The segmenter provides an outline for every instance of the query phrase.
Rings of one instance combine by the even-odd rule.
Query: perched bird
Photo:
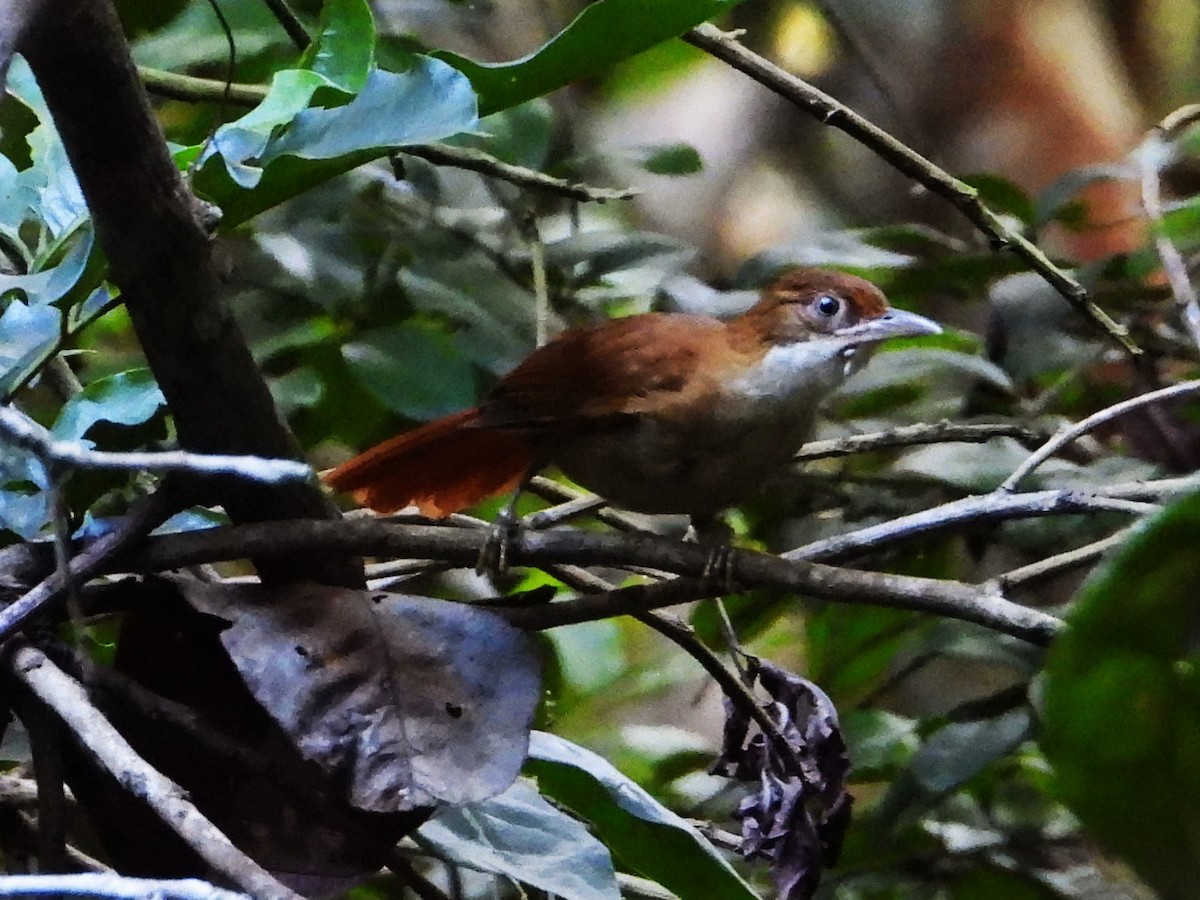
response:
[[[536,350],[496,384],[478,406],[425,424],[368,450],[325,474],[326,483],[379,513],[414,505],[427,516],[444,516],[516,487],[540,468],[551,465],[616,506],[646,513],[687,513],[699,532],[725,509],[755,494],[774,471],[786,464],[811,430],[819,404],[866,356],[868,346],[895,336],[937,334],[941,327],[925,317],[891,308],[881,290],[862,278],[820,269],[793,269],[773,280],[754,307],[728,321],[697,314],[647,313],[567,331]]]

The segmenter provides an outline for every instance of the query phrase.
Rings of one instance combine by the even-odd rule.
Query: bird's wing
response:
[[[527,429],[581,425],[587,422],[654,411],[669,415],[671,409],[692,402],[707,388],[702,379],[694,378],[699,359],[722,352],[723,323],[705,316],[653,313],[609,321],[593,327],[569,331],[537,350],[497,384],[480,405],[482,426]]]

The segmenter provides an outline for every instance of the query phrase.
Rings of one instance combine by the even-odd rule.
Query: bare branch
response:
[[[970,523],[1103,511],[1142,515],[1158,510],[1156,506],[1140,502],[1137,497],[1114,496],[1112,488],[1101,492],[1062,488],[1011,495],[997,492],[968,497],[862,529],[812,542],[782,554],[783,558],[792,560],[839,559],[861,554],[909,538]],[[1117,486],[1155,498],[1154,482]]]
[[[263,101],[267,95],[267,88],[256,84],[229,83],[219,80],[186,75],[139,65],[137,72],[144,86],[150,93],[167,98],[189,102],[227,102],[239,106],[252,107]]]
[[[1170,161],[1173,149],[1166,137],[1167,130],[1161,122],[1145,138],[1133,155],[1141,174],[1141,196],[1142,206],[1154,234],[1154,243],[1175,302],[1176,308],[1196,347],[1200,350],[1200,301],[1192,284],[1184,257],[1163,229],[1163,215],[1159,170]]]
[[[939,443],[983,443],[998,437],[1013,437],[1022,443],[1033,444],[1045,438],[1033,430],[1015,423],[985,423],[963,424],[944,420],[936,423],[921,423],[842,438],[806,442],[796,453],[794,461],[805,462],[828,458],[834,458],[876,450]]]
[[[188,799],[181,788],[145,762],[91,703],[83,687],[22,638],[16,637],[8,642],[4,661],[7,669],[53,711],[79,739],[83,747],[129,792],[143,801],[215,870],[256,897],[272,900],[299,900],[299,896],[287,888],[234,846]]]
[[[315,476],[312,468],[305,463],[289,459],[270,459],[247,455],[200,454],[183,451],[143,452],[110,452],[93,450],[76,441],[62,441],[54,439],[50,432],[11,405],[0,406],[0,441],[5,440],[34,454],[47,468],[55,470],[61,467],[108,470],[156,472],[160,473],[181,472],[205,476],[222,475],[239,477],[268,484],[309,479]]]
[[[285,31],[298,49],[302,51],[308,48],[312,40],[305,27],[286,0],[264,0],[265,4],[280,23]]]
[[[139,551],[112,565],[134,571],[157,571],[212,561],[303,552],[348,552],[356,554],[444,560],[463,566],[475,565],[481,540],[478,532],[454,527],[400,525],[380,520],[358,519],[339,522],[303,521],[238,525],[149,538]],[[733,579],[738,585],[776,589],[839,602],[904,608],[971,621],[1037,643],[1047,643],[1062,625],[1056,618],[1012,604],[992,590],[954,582],[875,572],[856,571],[735,549],[732,555]],[[699,579],[705,572],[709,554],[703,547],[644,534],[626,535],[587,533],[569,528],[521,532],[513,543],[510,557],[516,565],[545,566],[565,564],[582,565],[639,566]],[[643,611],[723,592],[725,587],[708,578],[707,588],[678,579],[665,583],[627,588],[605,595],[597,595],[506,613],[523,626],[542,628]]]
[[[248,895],[219,888],[199,879],[151,879],[127,877],[115,874],[84,873],[67,875],[7,875],[0,879],[0,897],[25,897],[76,896],[90,898],[99,897],[117,900],[144,900],[151,897],[167,900],[249,900]]]
[[[1089,416],[1072,426],[1066,428],[1055,435],[1028,457],[997,490],[1010,494],[1024,478],[1063,447],[1102,424],[1146,405],[1200,391],[1200,380],[1193,380],[1146,393],[1115,404]]]
[[[400,148],[398,152],[421,158],[431,163],[469,170],[512,183],[522,188],[546,191],[577,201],[603,203],[608,201],[629,199],[638,195],[640,191],[633,189],[615,189],[594,187],[553,177],[536,170],[510,164],[479,150],[440,144],[427,144]]]
[[[1104,556],[1108,551],[1122,544],[1129,536],[1133,528],[1122,529],[1107,537],[1075,549],[1051,556],[1025,566],[1013,569],[999,576],[994,580],[1000,590],[1006,593],[1011,590],[1026,589],[1032,585],[1062,574],[1072,569],[1092,563]]]
[[[1135,355],[1141,352],[1129,337],[1128,329],[1114,321],[1090,299],[1086,290],[1073,276],[1053,263],[1045,253],[983,204],[977,190],[950,175],[885,131],[835,99],[748,49],[735,39],[705,22],[683,36],[684,40],[722,60],[815,117],[824,124],[840,129],[870,149],[898,170],[954,206],[991,241],[993,249],[1011,249],[1071,304],[1130,353]]]

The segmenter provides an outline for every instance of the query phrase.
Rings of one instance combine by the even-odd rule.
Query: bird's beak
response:
[[[859,322],[835,332],[836,337],[845,340],[847,344],[854,345],[879,341],[895,337],[908,336],[935,335],[943,332],[941,326],[932,320],[909,311],[897,309],[889,309],[878,317]]]

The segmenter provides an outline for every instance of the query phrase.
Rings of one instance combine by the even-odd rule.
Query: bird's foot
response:
[[[508,568],[511,547],[519,535],[520,523],[510,505],[506,505],[489,527],[487,537],[480,551],[475,568],[476,573],[480,575],[486,574],[494,578],[504,574]]]
[[[733,549],[732,543],[733,533],[728,524],[718,518],[698,521],[694,518],[684,538],[708,549],[708,555],[702,571],[702,577],[721,586],[724,593],[731,593],[735,592]]]

